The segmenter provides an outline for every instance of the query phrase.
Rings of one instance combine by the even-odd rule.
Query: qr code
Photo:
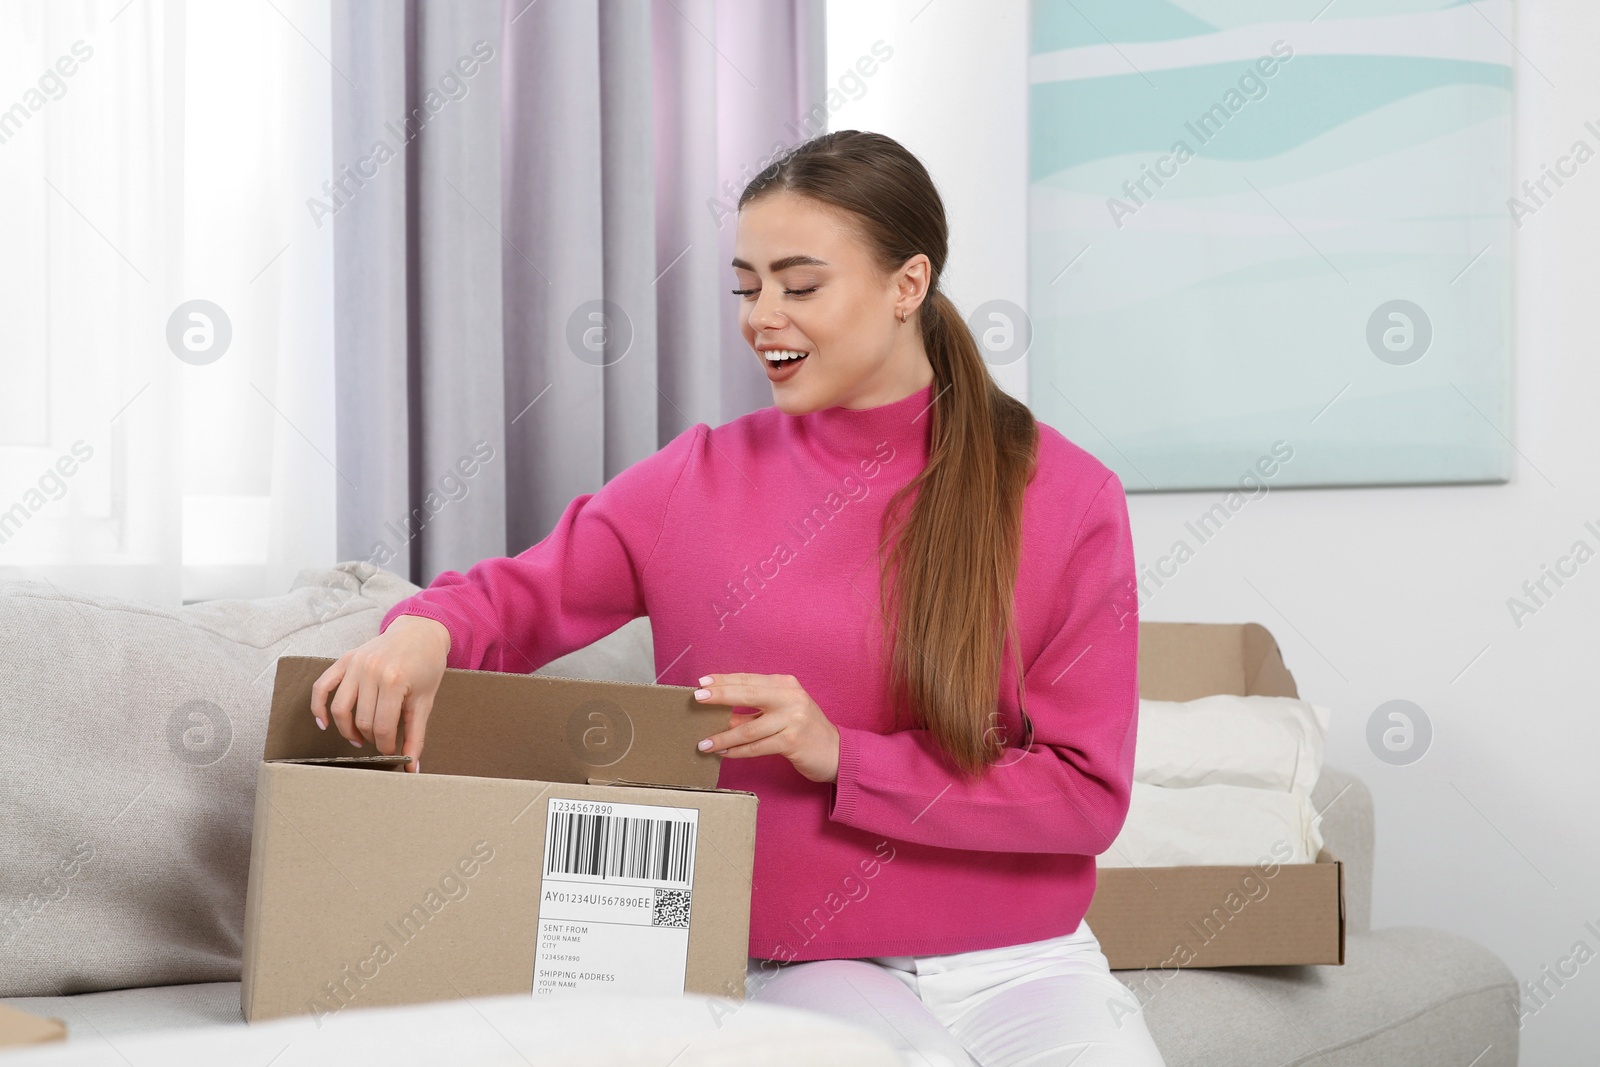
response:
[[[690,924],[691,891],[686,890],[656,888],[652,925],[663,927],[688,928]]]

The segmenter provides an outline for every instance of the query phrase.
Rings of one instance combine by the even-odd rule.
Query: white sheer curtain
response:
[[[281,593],[297,569],[334,560],[334,470],[331,226],[318,227],[307,205],[331,175],[331,79],[328,0],[107,0],[91,3],[9,0],[0,6],[0,440],[0,578],[44,579],[63,589],[114,593],[157,602]],[[175,311],[197,299],[222,309],[232,338],[217,357],[223,319],[201,307],[199,318],[179,316],[176,352],[168,337]]]

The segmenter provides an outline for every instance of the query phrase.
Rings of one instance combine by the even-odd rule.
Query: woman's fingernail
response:
[[[351,740],[351,744],[355,747],[359,748],[363,746],[359,740]]]
[[[695,691],[694,696],[698,699],[706,699],[711,695],[710,690],[701,688]]]
[[[698,742],[698,748],[703,751],[710,749],[712,742],[709,738]]]
[[[699,678],[698,683],[703,686],[712,684],[713,676],[708,675]]]
[[[420,774],[420,760],[418,759],[413,761],[412,768],[413,772]]]
[[[323,719],[319,718],[315,718],[315,722],[319,729],[324,730],[326,729],[326,725]]]

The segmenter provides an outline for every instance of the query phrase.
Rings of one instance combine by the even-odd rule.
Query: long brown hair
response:
[[[759,197],[784,190],[850,213],[887,275],[918,253],[927,255],[932,269],[929,290],[916,319],[934,375],[929,454],[925,468],[888,501],[879,546],[894,545],[881,559],[880,607],[890,659],[889,692],[896,721],[924,728],[961,773],[975,776],[1001,757],[1005,746],[996,716],[1003,645],[1011,643],[1021,704],[1022,667],[1012,603],[1020,553],[1023,490],[1034,474],[1038,433],[1031,410],[997,386],[966,323],[939,285],[947,259],[948,231],[941,198],[922,163],[894,139],[880,134],[845,129],[823,135],[789,150],[749,183],[740,197],[739,208]],[[908,517],[901,514],[906,498],[916,496]]]

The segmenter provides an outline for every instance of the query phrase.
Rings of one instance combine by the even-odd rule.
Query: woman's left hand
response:
[[[778,754],[786,757],[803,776],[815,782],[834,782],[838,774],[840,733],[793,676],[736,673],[703,676],[695,695],[703,703],[755,708],[753,713],[732,713],[729,729],[699,742],[699,748],[735,758]]]

